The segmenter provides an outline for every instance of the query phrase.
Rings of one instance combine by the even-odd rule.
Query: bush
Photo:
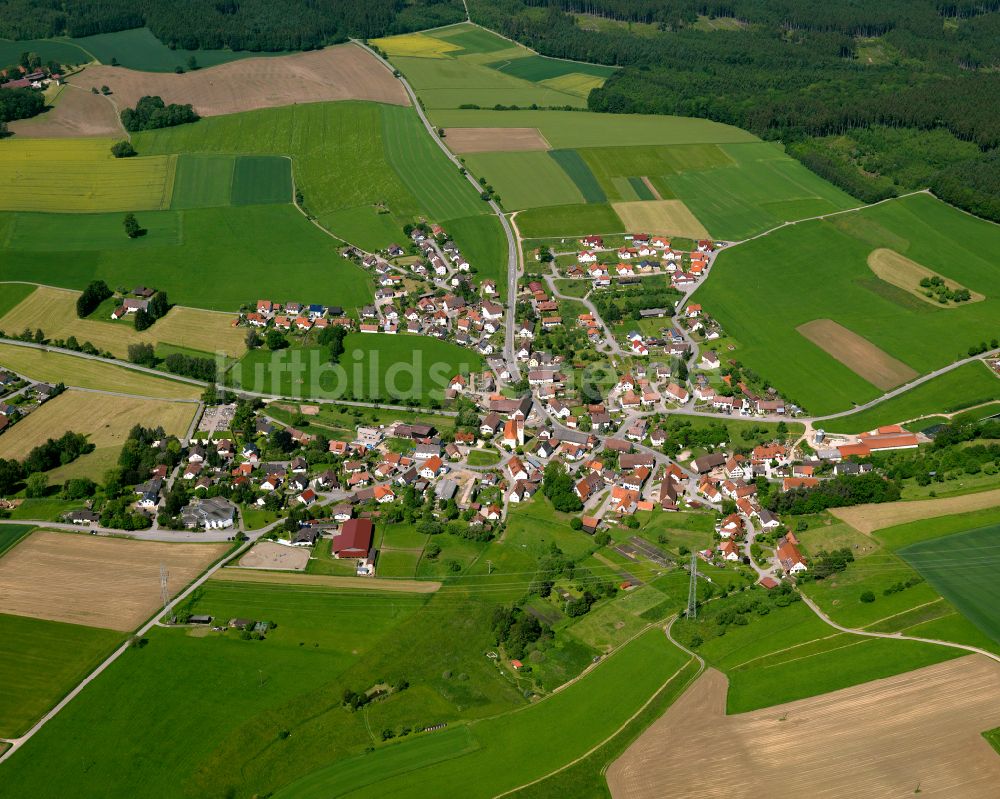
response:
[[[861,593],[860,597],[860,601],[867,604],[875,602],[876,598],[874,592],[869,590]]]
[[[115,158],[127,158],[136,156],[137,152],[129,141],[125,140],[121,140],[112,145],[111,150],[112,153]]]

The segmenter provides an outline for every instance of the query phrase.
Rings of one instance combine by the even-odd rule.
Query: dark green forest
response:
[[[418,0],[408,3],[401,0],[241,0],[0,0],[0,38],[31,39],[64,35],[80,37],[146,26],[167,46],[189,49],[223,49],[260,51],[305,50],[343,41],[349,37],[371,37],[448,24],[466,18],[461,0]]]
[[[469,0],[472,19],[545,54],[624,67],[589,97],[590,110],[615,113],[651,113],[703,117],[745,128],[766,139],[781,140],[807,166],[860,199],[869,202],[928,185],[945,200],[989,218],[1000,220],[1000,73],[1000,0],[682,0]],[[724,17],[727,25],[711,25]]]

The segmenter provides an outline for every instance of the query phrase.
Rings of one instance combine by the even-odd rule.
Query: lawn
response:
[[[515,210],[545,206],[555,206],[580,203],[584,201],[583,195],[561,166],[545,151],[524,151],[468,154],[463,157],[470,172],[478,178],[484,178],[497,192],[505,209]]]
[[[423,336],[393,335],[355,333],[348,335],[344,342],[345,352],[339,364],[329,364],[326,348],[318,346],[295,347],[276,352],[260,349],[249,352],[229,374],[234,384],[246,389],[290,397],[315,398],[357,397],[361,398],[404,399],[415,398],[425,402],[433,397],[440,400],[452,377],[483,369],[480,355],[452,343]]]
[[[270,620],[277,624],[264,641],[242,641],[235,635],[155,629],[143,649],[130,650],[5,766],[4,790],[12,795],[100,797],[152,791],[161,796],[248,796],[270,792],[328,764],[362,754],[373,730],[396,729],[496,715],[525,703],[484,656],[490,604],[458,592],[448,595],[367,594],[360,590],[209,581],[190,608],[225,620],[235,616]],[[367,692],[379,678],[391,684],[406,678],[410,688],[354,714],[340,706],[344,688]],[[304,746],[299,742],[322,739],[323,747]],[[81,761],[80,735],[88,737]]]
[[[671,677],[684,668],[689,658],[667,642],[661,630],[651,630],[623,647],[585,677],[563,691],[518,712],[506,714],[470,725],[469,734],[478,747],[468,754],[457,754],[461,747],[457,741],[447,748],[447,759],[438,756],[414,757],[407,761],[404,774],[397,765],[405,753],[396,750],[424,743],[420,740],[379,748],[368,757],[368,768],[349,770],[350,782],[343,781],[338,763],[319,771],[279,792],[277,796],[313,797],[328,796],[333,786],[339,791],[349,790],[357,796],[448,796],[454,785],[461,783],[466,797],[493,796],[545,775],[599,744],[632,717]],[[386,759],[390,776],[385,779],[381,762]],[[468,774],[476,774],[476,780],[467,780]]]
[[[624,232],[624,225],[611,206],[604,204],[592,205],[574,204],[530,209],[517,214],[516,222],[523,238],[533,238],[578,237],[596,233],[606,234]]]
[[[875,399],[881,392],[849,368],[798,333],[798,326],[828,317],[921,374],[966,356],[968,347],[990,337],[1000,303],[999,275],[989,254],[1000,249],[1000,228],[959,211],[927,195],[916,195],[825,220],[802,223],[721,253],[710,277],[693,296],[741,344],[739,359],[813,414],[828,414]],[[868,254],[880,247],[890,248],[987,296],[986,300],[951,309],[937,309],[874,277],[867,263]],[[905,409],[909,418],[944,409],[932,406]],[[788,309],[778,316],[766,310],[777,302]]]
[[[130,240],[122,233],[122,215],[33,214],[21,213],[0,214],[0,241],[5,243],[0,260],[0,280],[27,279],[81,291],[92,279],[103,278],[110,287],[152,285],[167,292],[171,302],[192,307],[231,311],[256,301],[259,293],[280,295],[282,301],[315,302],[353,307],[370,302],[374,292],[369,275],[338,255],[339,242],[309,223],[291,204],[138,213],[139,224],[149,232],[140,239]],[[198,279],[211,269],[212,280],[207,283]]]
[[[12,738],[23,733],[103,659],[122,639],[121,633],[109,630],[10,615],[0,614],[0,682],[4,687],[4,700],[0,705],[0,736]]]
[[[898,551],[899,556],[915,569],[968,619],[996,642],[1000,644],[1000,614],[997,610],[1000,597],[1000,584],[996,579],[995,568],[988,553],[995,546],[1000,529],[1000,525],[993,525],[913,544]],[[955,568],[955,563],[963,564],[960,570]]]
[[[989,368],[980,362],[973,362],[961,366],[926,382],[898,396],[880,403],[867,410],[821,422],[825,429],[839,433],[858,433],[867,431],[883,425],[893,424],[921,417],[934,412],[950,413],[973,405],[977,405],[1000,397],[1000,381]]]
[[[159,40],[145,27],[67,40],[67,44],[75,45],[105,64],[110,64],[113,58],[122,66],[139,70],[155,72],[173,72],[178,65],[187,69],[189,57],[194,56],[200,67],[204,68],[240,59],[276,56],[286,54],[281,52],[261,52],[218,50],[187,50],[180,48],[170,48]],[[69,63],[82,63],[91,59],[86,58],[81,62]]]
[[[0,344],[0,365],[37,380],[53,383],[62,381],[76,387],[122,392],[160,399],[197,399],[203,390],[198,386],[138,372],[122,367],[63,354],[31,349],[10,344]]]
[[[491,450],[471,450],[467,460],[469,466],[491,466],[500,462],[500,454]]]
[[[115,159],[111,153],[112,139],[27,139],[15,138],[0,148],[0,210],[70,212],[132,211],[158,210],[169,207],[176,159],[162,156]]]
[[[474,277],[480,282],[486,279],[495,280],[500,297],[505,297],[507,285],[508,244],[500,221],[494,214],[480,214],[475,216],[466,217],[444,221],[442,225],[461,250],[463,254],[475,270]]]
[[[46,338],[67,340],[72,335],[81,343],[89,341],[102,352],[109,352],[123,360],[127,357],[128,346],[135,343],[172,344],[181,348],[208,347],[228,357],[238,357],[246,351],[244,342],[246,330],[233,326],[234,315],[185,307],[173,307],[168,314],[146,330],[140,332],[135,330],[132,316],[116,321],[111,321],[109,308],[121,302],[113,298],[84,319],[78,318],[76,304],[79,294],[74,291],[43,286],[34,291],[26,300],[9,312],[0,316],[0,330],[18,334],[26,328],[43,328]],[[215,357],[213,352],[202,352],[201,357]]]

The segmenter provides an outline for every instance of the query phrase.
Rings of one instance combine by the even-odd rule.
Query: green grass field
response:
[[[508,246],[500,220],[494,214],[482,214],[473,216],[444,221],[442,225],[456,243],[475,270],[475,279],[480,282],[486,279],[492,279],[496,282],[498,291],[501,297],[506,296],[507,280]]]
[[[60,212],[132,211],[155,210],[169,207],[175,159],[161,156],[115,159],[110,152],[113,139],[92,138],[88,139],[16,139],[5,143],[0,152],[0,210]]]
[[[218,310],[236,311],[242,303],[254,302],[260,293],[281,295],[281,301],[317,302],[352,307],[370,302],[374,290],[367,274],[339,256],[338,242],[313,226],[290,204],[138,213],[138,221],[149,233],[132,241],[122,233],[120,214],[81,215],[73,214],[0,214],[0,240],[4,245],[0,259],[0,280],[30,280],[81,291],[92,279],[102,278],[111,286],[153,285],[166,291],[173,303]],[[207,270],[211,270],[211,281],[201,281]]]
[[[732,163],[689,170],[662,178],[674,196],[684,201],[695,215],[717,239],[740,240],[777,226],[786,221],[800,219],[858,206],[859,202],[830,184],[784,153],[780,146],[772,143],[755,142],[720,145],[720,149]]]
[[[968,619],[1000,645],[1000,614],[997,610],[1000,587],[996,579],[993,557],[1000,525],[993,525],[913,544],[898,551],[899,556],[915,569],[944,597],[956,607]],[[953,566],[956,562],[963,564],[960,571]]]
[[[572,205],[568,205],[529,209],[518,214],[516,221],[523,238],[576,237],[596,233],[616,233],[624,231],[624,224],[610,205]]]
[[[295,347],[274,353],[263,349],[250,351],[229,374],[235,384],[247,389],[291,397],[380,397],[384,400],[416,398],[425,401],[433,397],[440,400],[452,376],[481,369],[483,362],[478,354],[449,342],[421,336],[354,333],[344,339],[345,352],[338,365],[329,364],[326,348],[317,346]]]
[[[115,631],[16,616],[0,614],[0,680],[4,687],[4,699],[0,706],[0,736],[13,738],[23,733],[70,690],[109,653],[123,637]],[[0,531],[5,533],[6,524]]]
[[[489,466],[499,463],[500,459],[499,453],[491,450],[471,450],[467,459],[470,466]]]
[[[36,288],[36,286],[28,283],[4,283],[0,292],[0,317],[4,316],[32,293]]]
[[[653,199],[651,193],[647,196],[637,195],[635,181],[644,176],[650,179],[663,199],[669,199],[674,196],[667,183],[668,176],[688,171],[701,171],[734,163],[722,148],[715,144],[684,144],[669,146],[656,145],[624,147],[617,146],[581,148],[577,151],[593,173],[610,201],[627,201],[639,199]],[[624,190],[621,181],[624,177],[629,179],[631,191]]]
[[[44,63],[52,59],[64,65],[78,65],[87,63],[93,60],[92,55],[71,40],[63,39],[20,40],[14,41],[0,38],[0,63],[6,65],[17,63],[22,53],[27,52],[37,53]]]
[[[331,763],[358,756],[383,728],[395,729],[497,715],[526,703],[484,656],[491,603],[457,591],[444,595],[369,594],[356,590],[209,581],[191,607],[224,620],[237,615],[276,622],[266,641],[242,641],[232,634],[188,634],[182,630],[153,630],[144,649],[130,650],[5,766],[3,795],[103,797],[139,792],[168,796],[248,796],[271,792]],[[345,687],[364,692],[383,679],[392,685],[404,677],[410,688],[355,714],[340,706]],[[323,747],[303,746],[302,742],[323,740]],[[89,744],[82,752],[78,740],[85,733]]]
[[[351,769],[343,781],[337,763],[315,773],[279,792],[277,797],[329,796],[332,788],[359,796],[448,796],[455,784],[463,784],[463,794],[470,797],[490,797],[542,776],[582,754],[614,733],[672,676],[684,668],[688,657],[667,642],[661,630],[654,629],[633,640],[573,686],[528,708],[470,725],[471,744],[452,731],[457,740],[441,745],[447,757],[429,753],[421,739],[378,749],[368,757],[368,769]],[[405,772],[398,768],[406,747],[419,745],[422,751],[406,761]],[[383,775],[382,760],[387,760],[388,779]],[[475,747],[473,751],[462,755],[461,750]],[[476,780],[468,780],[468,774],[476,774]],[[545,746],[537,745],[544,738]]]
[[[538,128],[549,143],[556,149],[590,147],[693,144],[760,143],[753,135],[737,128],[698,118],[650,115],[582,113],[571,111],[556,111],[432,110],[430,116],[433,124],[444,127],[517,127]]]
[[[924,383],[900,395],[861,412],[829,420],[823,423],[828,430],[845,433],[861,433],[881,426],[916,418],[934,412],[950,413],[969,406],[1000,398],[1000,380],[981,362],[973,362],[959,367]]]
[[[35,527],[32,525],[0,524],[0,556],[12,547]]]
[[[102,63],[109,65],[114,58],[122,66],[139,70],[155,72],[173,72],[176,66],[187,68],[189,57],[194,56],[202,68],[247,58],[276,56],[282,53],[217,50],[187,50],[180,48],[172,49],[160,41],[145,27],[111,33],[101,34],[68,40],[69,44],[75,45],[93,56]]]
[[[484,178],[497,192],[505,209],[515,210],[552,205],[576,204],[584,201],[583,194],[557,162],[545,151],[467,154],[464,158],[470,172],[478,178]]]
[[[238,205],[283,204],[292,201],[291,162],[286,158],[275,156],[220,156],[187,154],[178,157],[173,193],[170,207],[175,210]]]
[[[993,335],[1000,294],[997,272],[988,254],[1000,248],[1000,229],[922,194],[826,220],[799,224],[720,254],[711,277],[694,296],[741,345],[737,357],[814,414],[829,414],[873,399],[883,393],[797,332],[798,325],[829,317],[919,372],[927,372],[967,355],[967,347]],[[987,299],[947,310],[901,300],[878,289],[889,285],[875,278],[867,264],[867,256],[877,247],[889,247],[985,295]],[[766,310],[777,302],[788,309],[777,316]],[[924,415],[942,408],[913,409],[912,416]]]
[[[579,74],[607,78],[614,74],[615,68],[602,65],[568,61],[535,55],[516,59],[493,62],[490,66],[506,74],[534,82],[539,82],[571,74]]]

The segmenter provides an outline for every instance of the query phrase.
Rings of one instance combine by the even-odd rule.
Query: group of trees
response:
[[[157,320],[166,315],[170,308],[170,304],[166,292],[162,291],[156,291],[150,299],[146,309],[140,308],[136,311],[134,321],[134,326],[137,331],[141,331],[147,329]]]
[[[173,104],[166,105],[160,96],[142,96],[134,109],[128,108],[122,110],[120,115],[122,123],[127,131],[132,132],[164,128],[197,121],[200,117],[190,104]]]
[[[0,0],[0,38],[29,39],[63,35],[79,37],[148,26],[157,38],[172,48],[195,49],[223,49],[261,51],[306,50],[343,41],[349,36],[364,38],[439,26],[461,21],[466,17],[459,0],[419,0],[405,3],[394,0],[342,0],[320,3],[309,0],[285,0],[278,4],[264,0],[181,0],[167,4],[156,0],[103,0],[99,2],[38,2],[31,0]]]
[[[821,481],[818,485],[810,488],[798,488],[785,492],[772,494],[766,504],[770,510],[777,513],[795,515],[817,513],[829,508],[851,506],[860,504],[890,502],[898,500],[900,496],[900,485],[873,471],[868,473],[855,476],[841,475],[828,480]]]
[[[960,288],[952,289],[948,287],[944,279],[935,275],[935,276],[922,278],[919,282],[920,287],[925,290],[926,296],[936,298],[939,303],[944,304],[950,301],[957,303],[966,302],[971,299],[971,292],[965,288]]]
[[[1000,142],[1000,105],[994,101],[1000,88],[1000,14],[995,3],[965,4],[920,0],[891,0],[883,2],[751,0],[521,0],[469,0],[472,19],[551,56],[577,59],[624,67],[587,98],[590,110],[618,113],[652,113],[702,117],[742,127],[768,139],[780,139],[811,169],[867,202],[930,184],[943,198],[976,213],[1000,220],[1000,163],[995,152]],[[982,152],[963,155],[956,150],[939,169],[911,176],[897,165],[908,160],[917,142],[891,135],[899,128],[930,135],[943,129],[957,142],[973,142]],[[886,174],[872,174],[837,150],[835,139],[859,128],[885,131],[875,146],[884,153]],[[572,12],[658,25],[660,32],[640,37],[625,27],[589,30]],[[699,30],[693,24],[699,15],[728,16],[749,24],[729,30]],[[860,38],[878,36],[881,55],[871,62]],[[959,18],[951,26],[943,24],[946,17]]]
[[[186,355],[179,353],[170,353],[164,360],[164,367],[172,373],[209,382],[215,382],[217,375],[216,362],[211,358],[206,358]]]
[[[51,439],[31,449],[23,461],[12,459],[0,459],[0,495],[13,494],[23,482],[25,484],[26,495],[30,498],[45,496],[48,483],[43,473],[76,460],[80,456],[93,451],[94,447],[83,434],[68,431],[57,439]]]
[[[76,311],[79,318],[84,318],[88,316],[105,300],[111,297],[114,294],[103,280],[96,280],[89,283],[77,299],[76,306]]]
[[[346,328],[340,325],[331,325],[322,330],[318,338],[319,344],[328,348],[331,363],[338,363],[345,350],[344,343],[344,339],[348,332]]]
[[[1000,470],[1000,421],[988,419],[976,422],[954,423],[943,428],[937,432],[932,445],[914,450],[891,452],[876,457],[879,467],[891,480],[914,479],[918,485],[926,486],[934,482],[942,482],[950,476],[993,474]]]
[[[569,474],[563,464],[554,461],[546,466],[543,476],[542,490],[545,497],[549,499],[556,510],[569,513],[581,510],[583,506],[581,501],[574,491],[574,481],[573,476]]]

